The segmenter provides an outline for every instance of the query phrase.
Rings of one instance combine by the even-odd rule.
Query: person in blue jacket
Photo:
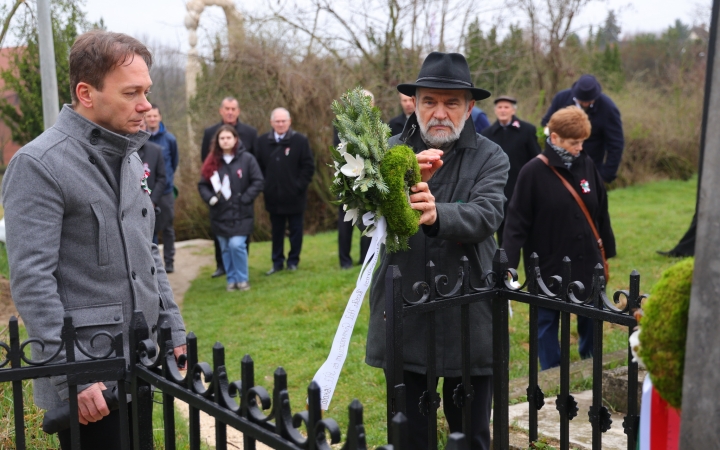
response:
[[[476,132],[480,133],[491,125],[486,114],[483,110],[476,106],[472,108],[471,114],[472,120],[475,126]]]
[[[613,101],[606,95],[602,93],[601,85],[593,75],[586,74],[581,76],[570,89],[563,90],[556,94],[552,101],[551,105],[540,123],[545,127],[554,113],[563,108],[574,105],[584,110],[588,116],[592,127],[591,135],[584,143],[583,151],[592,159],[605,183],[610,183],[616,178],[624,147],[624,140],[622,124],[620,113]]]
[[[154,242],[158,242],[158,233],[162,234],[164,247],[163,254],[166,272],[171,274],[174,270],[175,234],[173,225],[174,219],[174,175],[178,168],[179,160],[177,141],[174,135],[166,130],[159,107],[152,103],[152,109],[145,114],[148,131],[151,135],[149,140],[162,148],[163,158],[165,162],[166,184],[159,204],[160,212],[157,218],[158,223],[155,229],[160,231],[154,235]]]

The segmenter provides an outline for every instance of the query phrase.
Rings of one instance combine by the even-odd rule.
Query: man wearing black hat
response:
[[[467,61],[462,54],[431,52],[424,62],[416,83],[398,85],[398,91],[414,98],[415,112],[409,117],[402,134],[390,138],[389,145],[403,143],[413,148],[421,169],[422,181],[411,188],[411,207],[422,212],[420,219],[421,228],[409,241],[409,250],[388,254],[381,248],[379,269],[373,275],[370,299],[370,316],[365,363],[375,367],[388,369],[392,361],[386,361],[385,306],[385,274],[390,265],[397,265],[402,273],[402,287],[405,298],[416,298],[413,283],[425,279],[426,264],[431,260],[439,265],[440,273],[448,274],[448,283],[454,286],[458,279],[452,275],[463,257],[469,259],[471,284],[483,286],[482,272],[490,269],[496,246],[493,236],[503,219],[504,189],[510,164],[506,155],[498,145],[476,133],[470,116],[475,101],[489,97],[491,93],[473,86]],[[470,374],[474,395],[471,405],[472,432],[468,439],[473,450],[489,448],[489,425],[492,396],[492,315],[490,301],[470,304]],[[410,449],[429,449],[428,419],[419,412],[418,403],[433,407],[423,394],[427,385],[427,315],[406,316],[403,320],[404,334],[403,371],[387,382],[393,387],[401,376],[406,388],[407,412],[410,429]],[[462,430],[462,411],[453,400],[453,392],[462,381],[460,308],[456,307],[435,312],[436,344],[435,372],[437,376],[444,377],[443,407],[451,432]],[[394,375],[386,371],[386,377]]]
[[[483,130],[481,134],[499,145],[508,156],[510,163],[510,169],[508,175],[508,180],[504,190],[506,199],[503,212],[507,212],[507,205],[512,197],[519,172],[523,165],[534,158],[541,152],[537,139],[535,126],[519,119],[515,116],[517,101],[514,97],[506,96],[497,96],[494,101],[494,111],[497,118],[494,124]],[[504,225],[504,219],[498,230],[498,244],[502,247],[502,236]]]
[[[612,100],[602,92],[601,86],[594,76],[586,74],[581,76],[570,89],[563,90],[556,94],[549,108],[541,122],[542,126],[546,126],[552,115],[558,110],[573,105],[582,108],[587,114],[591,123],[591,136],[583,143],[583,149],[594,162],[603,180],[607,183],[613,182],[617,175],[617,171],[621,161],[624,145],[624,141],[621,117],[618,109]]]

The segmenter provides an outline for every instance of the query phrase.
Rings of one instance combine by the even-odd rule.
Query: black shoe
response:
[[[673,258],[677,258],[689,256],[690,255],[684,255],[678,252],[674,251],[659,251],[655,251],[660,255]]]
[[[341,270],[348,270],[352,268],[354,266],[350,265],[342,265],[341,268]]]
[[[174,267],[172,263],[170,263],[165,265],[165,269],[166,273],[173,273],[174,271]]]
[[[219,268],[210,276],[213,278],[221,277],[222,276],[226,274],[224,268]]]
[[[297,265],[288,265],[287,268],[287,270],[292,271],[296,271],[298,269]]]
[[[267,276],[271,275],[275,273],[284,270],[281,268],[277,268],[273,267],[268,271],[264,274]]]

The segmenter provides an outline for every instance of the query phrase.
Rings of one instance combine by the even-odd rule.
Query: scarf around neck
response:
[[[580,154],[574,155],[562,148],[553,144],[548,136],[547,140],[547,144],[556,152],[568,169],[570,168],[573,162],[579,158]]]

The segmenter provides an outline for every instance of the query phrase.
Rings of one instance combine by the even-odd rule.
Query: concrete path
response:
[[[198,276],[201,269],[207,266],[214,266],[215,262],[213,249],[213,242],[209,240],[196,239],[176,243],[176,253],[174,265],[174,273],[167,275],[171,285],[176,302],[182,308],[185,294],[194,279]],[[213,418],[201,412],[200,416],[202,441],[211,447],[215,447],[215,422]],[[233,428],[227,427],[227,442],[229,448],[238,449],[243,449],[242,434]],[[176,407],[186,420],[188,417],[188,404],[176,400]],[[257,450],[270,450],[270,448],[257,442]]]
[[[579,450],[592,449],[592,428],[588,419],[589,408],[592,403],[592,390],[572,394],[578,404],[578,415],[570,423],[570,446]],[[545,405],[538,412],[538,433],[559,440],[559,414],[555,406],[556,395],[545,399]],[[612,414],[611,429],[603,434],[602,445],[603,450],[623,450],[627,448],[627,438],[622,427],[623,414]],[[528,411],[529,403],[523,403],[510,406],[509,411],[509,422],[527,430],[529,427]]]

